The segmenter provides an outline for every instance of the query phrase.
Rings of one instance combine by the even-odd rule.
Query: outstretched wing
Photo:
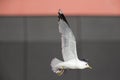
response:
[[[76,46],[76,41],[74,36],[73,33],[69,27],[69,25],[64,15],[60,9],[58,13],[59,14],[58,18],[59,17],[58,25],[59,23],[59,32],[61,33],[62,47],[62,53],[64,61],[66,61],[72,59],[79,58],[77,57]]]

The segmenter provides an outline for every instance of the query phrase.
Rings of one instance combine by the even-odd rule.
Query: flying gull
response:
[[[52,59],[51,64],[52,69],[54,73],[58,74],[60,76],[63,74],[65,69],[83,69],[88,68],[92,69],[92,67],[90,67],[86,59],[78,59],[76,47],[76,41],[73,33],[70,28],[69,24],[61,10],[59,8],[58,15],[58,19],[59,17],[58,23],[59,27],[59,31],[61,34],[62,51],[63,60],[65,61],[60,60],[56,58]]]

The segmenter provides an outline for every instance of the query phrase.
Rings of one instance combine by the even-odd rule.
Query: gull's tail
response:
[[[54,73],[55,72],[56,74],[57,69],[55,67],[57,64],[62,62],[64,62],[56,58],[53,58],[51,62],[51,66]]]

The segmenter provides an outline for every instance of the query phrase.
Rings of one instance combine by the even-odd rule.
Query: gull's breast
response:
[[[76,69],[77,67],[77,60],[73,59],[73,60],[66,61],[62,63],[62,64],[65,69]]]

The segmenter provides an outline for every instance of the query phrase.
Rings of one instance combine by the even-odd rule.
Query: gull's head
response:
[[[87,68],[92,69],[91,65],[90,67],[88,63],[89,62],[84,61],[80,61],[79,63],[79,67],[80,69],[84,69]]]
[[[86,63],[85,62],[84,67],[87,68],[92,69],[92,67],[88,65],[90,64]]]

